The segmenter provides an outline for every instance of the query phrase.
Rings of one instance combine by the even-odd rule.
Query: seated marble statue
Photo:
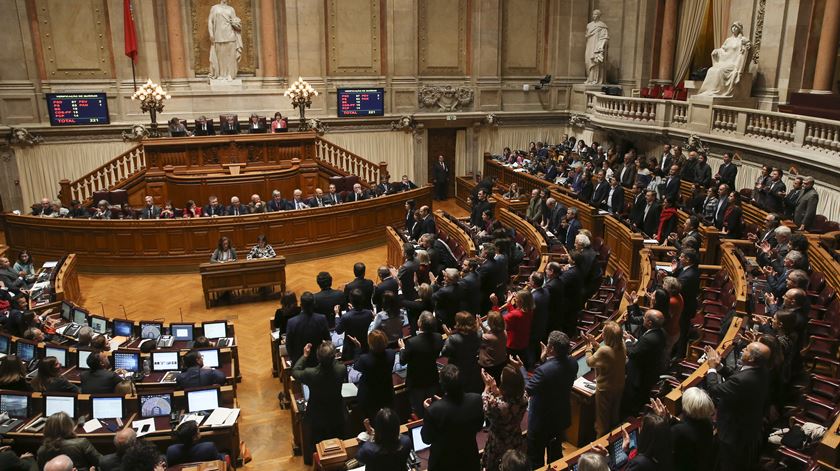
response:
[[[711,96],[728,97],[732,96],[735,85],[740,81],[750,47],[750,42],[743,35],[743,25],[739,22],[734,22],[730,28],[732,35],[724,41],[723,45],[712,52],[712,66],[708,71],[704,81],[699,91],[698,96]]]

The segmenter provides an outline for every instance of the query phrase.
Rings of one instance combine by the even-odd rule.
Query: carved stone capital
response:
[[[421,107],[436,107],[437,111],[446,112],[457,111],[459,108],[472,103],[474,98],[474,89],[461,86],[455,87],[447,85],[445,86],[422,86],[418,91],[418,101]]]

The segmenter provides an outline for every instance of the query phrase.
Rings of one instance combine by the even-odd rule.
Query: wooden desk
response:
[[[61,265],[55,279],[55,301],[62,301],[66,300],[76,303],[81,298],[77,270],[77,258],[75,254],[68,254]]]
[[[747,289],[746,271],[741,262],[735,253],[736,249],[735,245],[730,242],[724,242],[720,247],[720,263],[726,271],[732,281],[735,292],[736,302],[736,310],[740,313],[746,313]]]
[[[476,256],[476,247],[471,234],[465,231],[454,222],[442,210],[437,210],[433,213],[437,230],[439,234],[444,234],[456,240],[457,244],[464,252],[467,257],[472,257]]]
[[[238,260],[233,262],[217,263],[205,263],[198,266],[201,276],[206,308],[212,307],[212,300],[215,294],[232,291],[279,287],[279,293],[285,291],[286,280],[285,273],[286,259],[282,255],[269,259]]]

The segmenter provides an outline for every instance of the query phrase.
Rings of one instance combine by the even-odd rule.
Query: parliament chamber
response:
[[[840,65],[840,0],[788,1],[372,0],[73,0],[7,0],[2,6],[0,68],[0,470],[259,470],[692,471],[840,469]]]

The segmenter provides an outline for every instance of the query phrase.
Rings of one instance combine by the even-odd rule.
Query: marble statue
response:
[[[586,25],[586,41],[585,58],[587,73],[587,77],[586,84],[603,84],[605,79],[608,43],[609,38],[607,25],[602,21],[600,21],[601,14],[600,10],[595,9],[592,14],[592,21]]]
[[[234,8],[228,4],[228,0],[222,0],[211,8],[208,19],[209,36],[211,44],[210,51],[210,62],[209,75],[210,79],[227,80],[232,80],[236,78],[238,70],[238,63],[241,57],[243,46],[241,35],[241,19],[237,17]]]
[[[743,25],[739,22],[734,22],[730,29],[732,35],[726,39],[721,47],[713,50],[711,55],[712,59],[712,67],[708,70],[704,81],[697,96],[732,97],[734,88],[739,82],[747,60],[747,56],[750,48],[750,41],[743,36]]]

